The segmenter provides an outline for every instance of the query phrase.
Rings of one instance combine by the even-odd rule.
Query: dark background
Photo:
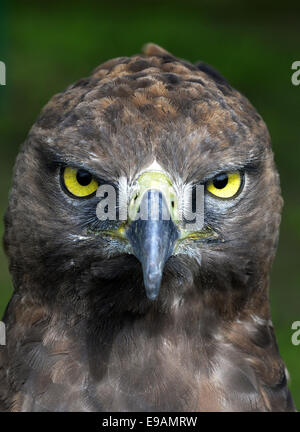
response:
[[[291,342],[291,323],[300,319],[299,289],[300,285],[300,203],[299,142],[300,86],[293,86],[291,82],[291,64],[300,58],[300,11],[298,6],[285,2],[278,5],[274,2],[240,1],[152,1],[128,2],[113,1],[97,2],[88,1],[0,2],[0,59],[7,65],[7,85],[0,87],[0,209],[1,215],[0,236],[3,234],[3,216],[7,203],[14,161],[19,147],[42,107],[54,93],[58,92],[74,81],[89,74],[92,69],[102,62],[112,57],[132,55],[139,52],[143,44],[150,41],[160,44],[174,54],[194,62],[202,60],[213,65],[237,88],[248,97],[266,121],[271,133],[276,162],[281,175],[282,190],[285,202],[278,253],[273,267],[270,290],[273,319],[280,350],[291,375],[291,390],[299,410],[300,407],[300,346],[294,346]],[[1,249],[0,256],[0,317],[12,293],[12,286],[7,267],[7,261]]]

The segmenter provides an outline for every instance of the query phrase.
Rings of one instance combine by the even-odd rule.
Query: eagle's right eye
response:
[[[73,196],[79,198],[85,198],[94,195],[98,188],[99,184],[91,174],[87,171],[82,169],[78,169],[73,167],[66,167],[62,170],[61,177],[62,183],[67,192]]]

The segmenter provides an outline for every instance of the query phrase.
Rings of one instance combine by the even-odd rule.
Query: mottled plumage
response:
[[[51,99],[35,123],[17,158],[9,206],[5,220],[6,227],[4,240],[14,284],[14,292],[4,317],[7,328],[7,346],[0,350],[0,406],[1,410],[24,411],[178,410],[199,411],[287,411],[295,409],[288,389],[285,367],[278,350],[271,321],[268,296],[269,274],[276,248],[282,203],[278,175],[274,165],[269,135],[264,122],[249,102],[212,68],[202,63],[195,65],[177,58],[155,45],[148,44],[143,55],[113,59],[99,66],[89,78],[82,79]],[[59,170],[61,165],[75,165],[89,170],[102,180],[114,184],[121,175],[129,181],[156,160],[177,184],[203,184],[220,171],[243,170],[245,177],[242,192],[232,200],[221,200],[205,194],[205,223],[217,233],[217,239],[204,241],[194,238],[181,241],[175,253],[167,261],[158,298],[152,302],[146,297],[140,262],[133,255],[127,241],[98,232],[96,214],[97,196],[84,200],[71,199],[61,188]]]

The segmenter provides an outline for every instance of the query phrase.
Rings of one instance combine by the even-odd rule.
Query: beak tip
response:
[[[152,301],[156,300],[156,299],[158,296],[158,292],[147,292],[147,298]]]
[[[156,280],[149,280],[149,278],[148,277],[144,277],[144,282],[146,294],[148,299],[153,301],[154,300],[157,298],[160,290],[161,282],[161,274],[160,277],[156,278],[154,279]],[[150,277],[152,276],[150,275],[149,275]]]
[[[157,289],[152,289],[146,288],[146,294],[148,299],[152,301],[156,300],[156,299],[158,296],[159,292],[159,288]]]

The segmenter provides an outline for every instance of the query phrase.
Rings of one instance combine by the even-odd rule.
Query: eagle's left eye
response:
[[[94,194],[98,188],[99,184],[94,178],[88,171],[82,169],[78,169],[71,167],[65,167],[62,172],[62,182],[65,188],[71,195],[79,198],[88,197]]]
[[[210,181],[206,185],[207,190],[213,195],[222,198],[232,198],[238,193],[241,188],[242,184],[242,174],[238,171],[236,172],[227,172],[217,175]]]

